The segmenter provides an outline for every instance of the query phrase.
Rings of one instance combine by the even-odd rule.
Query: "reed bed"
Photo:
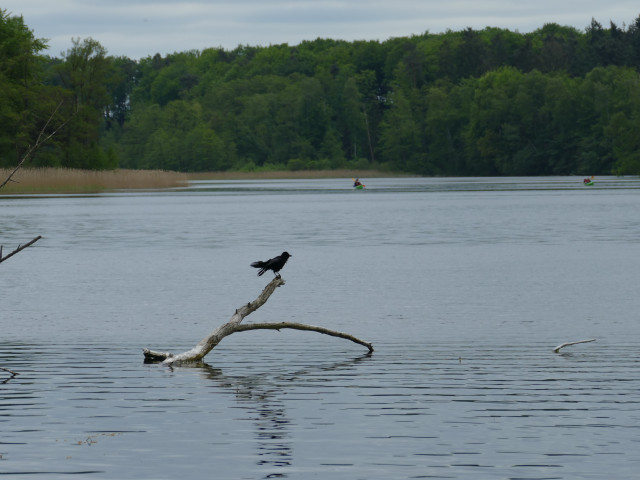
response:
[[[112,190],[131,189],[156,189],[173,188],[188,185],[188,175],[177,172],[154,170],[133,170],[121,169],[110,171],[98,171],[62,168],[25,168],[19,170],[0,192],[0,194],[67,193],[94,193]],[[10,174],[12,170],[0,169],[0,179],[6,179]]]
[[[365,178],[375,178],[397,176],[388,172],[373,170],[317,170],[240,172],[236,171],[218,172],[185,173],[156,170],[137,170],[121,169],[109,171],[99,171],[63,168],[24,168],[17,171],[11,181],[0,190],[0,194],[95,193],[114,190],[139,189],[160,189],[181,187],[188,185],[189,180],[258,180],[281,179]],[[0,169],[0,181],[8,177],[12,171],[8,169]]]

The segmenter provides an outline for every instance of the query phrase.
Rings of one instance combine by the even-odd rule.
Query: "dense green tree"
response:
[[[185,160],[189,161],[189,169],[196,171],[222,171],[226,170],[232,166],[235,160],[233,152],[228,149],[218,135],[210,128],[203,124],[199,124],[186,134],[184,148]]]
[[[11,16],[7,11],[0,9],[0,166],[14,166],[34,142],[40,130],[44,127],[51,116],[56,110],[56,106],[62,98],[62,92],[53,87],[43,85],[42,81],[47,60],[40,53],[46,46],[46,41],[36,38],[31,30],[26,26],[22,17]],[[59,126],[59,117],[55,117],[49,125],[54,128]]]
[[[342,140],[347,158],[354,159],[367,155],[368,150],[367,131],[367,124],[365,117],[365,101],[358,87],[357,80],[353,77],[339,79],[343,82],[341,86],[339,106],[337,112],[337,121],[339,130],[342,135]]]
[[[616,160],[613,169],[613,173],[620,175],[629,174],[636,175],[640,175],[640,137],[638,134],[640,127],[640,116],[635,112],[632,118],[628,118],[624,112],[617,112],[612,117],[609,124],[606,128],[604,133],[608,136],[613,139],[613,154]]]
[[[545,77],[545,101],[540,111],[543,136],[541,153],[545,155],[549,174],[566,174],[575,172],[575,161],[577,153],[577,146],[576,141],[578,137],[576,130],[580,100],[577,94],[577,80],[570,77],[565,73],[558,73],[552,76]]]
[[[428,33],[379,41],[347,41],[317,38],[292,46],[285,44],[258,47],[243,45],[229,51],[220,48],[152,56],[138,60],[108,57],[98,41],[77,39],[61,59],[40,56],[44,42],[36,39],[20,18],[1,13],[0,22],[0,163],[13,163],[62,99],[61,117],[72,117],[68,126],[33,162],[37,165],[60,165],[87,168],[159,168],[191,171],[237,169],[379,167],[430,175],[506,175],[640,173],[636,135],[640,117],[640,17],[622,29],[613,23],[605,27],[594,19],[583,31],[552,23],[526,34],[496,28]]]
[[[285,44],[266,47],[240,46],[233,51],[213,50],[142,60],[130,104],[133,112],[155,103],[164,117],[176,100],[191,98],[202,106],[197,117],[198,135],[164,124],[148,124],[147,136],[157,128],[173,139],[172,130],[180,131],[179,138],[216,138],[209,143],[234,152],[221,162],[205,161],[206,155],[187,145],[178,146],[179,168],[201,170],[204,164],[224,168],[241,168],[244,163],[260,168],[288,165],[292,168],[336,167],[363,157],[369,162],[381,162],[391,168],[429,174],[519,175],[576,173],[585,170],[607,171],[629,146],[629,142],[615,142],[609,137],[629,126],[630,110],[617,101],[608,115],[624,110],[626,122],[618,118],[614,129],[604,117],[601,102],[606,102],[613,88],[586,76],[619,41],[627,46],[614,62],[633,59],[633,27],[626,31],[613,26],[606,30],[594,22],[583,32],[551,23],[528,35],[493,28],[421,35],[378,42],[352,42],[318,39],[292,47]],[[139,127],[139,117],[132,116],[120,147],[132,152],[140,149],[131,140]],[[622,72],[611,71],[608,76],[615,78]]]
[[[121,138],[117,146],[121,167],[134,169],[143,168],[142,161],[144,157],[146,144],[149,136],[149,132],[152,133],[161,128],[161,123],[160,119],[162,111],[159,105],[155,104],[151,104],[133,111],[130,118],[125,124]]]
[[[107,82],[106,87],[110,100],[105,109],[105,118],[107,122],[106,127],[111,128],[117,126],[122,127],[129,116],[130,106],[129,101],[137,76],[137,66],[136,62],[125,57],[108,58],[111,63],[110,73],[107,78]]]
[[[402,89],[398,88],[391,94],[390,99],[391,106],[381,124],[380,144],[381,158],[383,162],[392,164],[400,170],[429,174],[433,173],[426,162],[424,150],[422,143],[423,138],[421,125],[414,117],[414,113],[409,102]]]
[[[105,119],[104,114],[111,100],[107,87],[107,82],[111,72],[111,65],[106,56],[106,51],[99,42],[89,38],[84,40],[76,39],[72,40],[73,46],[64,54],[64,62],[58,65],[59,81],[69,94],[71,119],[61,138],[63,143],[61,165],[72,168],[105,169],[117,167],[100,147],[100,130]]]

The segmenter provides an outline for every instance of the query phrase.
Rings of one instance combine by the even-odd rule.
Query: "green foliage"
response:
[[[37,39],[24,23],[22,17],[12,17],[4,10],[0,9],[0,167],[14,166],[22,157],[32,143],[54,109],[59,92],[54,88],[47,87],[41,84],[44,66],[44,58],[38,53],[46,47],[46,42]]]
[[[260,47],[241,45],[229,52],[219,48],[151,56],[137,61],[122,57],[111,58],[97,41],[76,39],[61,60],[40,56],[45,42],[35,39],[22,20],[0,12],[0,164],[11,164],[33,139],[54,107],[63,99],[62,115],[70,122],[32,161],[36,164],[101,169],[117,167],[193,171],[354,168],[380,167],[427,175],[457,175],[640,174],[640,79],[640,17],[623,29],[612,23],[607,29],[594,20],[583,31],[552,23],[526,34],[495,28],[417,35],[386,40],[350,42],[320,38],[293,46],[285,44]]]

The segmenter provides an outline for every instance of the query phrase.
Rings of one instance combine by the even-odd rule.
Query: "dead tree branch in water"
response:
[[[269,283],[255,300],[238,308],[227,323],[223,324],[198,343],[193,349],[177,355],[167,352],[157,352],[145,348],[143,351],[146,362],[161,362],[165,364],[171,364],[185,362],[197,362],[202,360],[223,338],[236,332],[263,329],[291,329],[311,331],[346,339],[367,347],[371,353],[373,349],[372,344],[359,339],[351,335],[331,330],[321,327],[289,322],[248,324],[240,325],[244,318],[265,304],[276,288],[286,284],[282,278],[276,277]]]
[[[42,238],[41,236],[37,236],[37,237],[33,239],[26,244],[22,245],[20,245],[14,250],[10,253],[5,256],[2,256],[3,245],[2,247],[0,244],[0,263],[1,263],[19,252],[27,248],[32,245],[40,239]]]
[[[290,322],[281,322],[277,323],[262,323],[237,325],[233,332],[237,332],[261,329],[269,329],[273,330],[290,329],[305,331],[312,331],[335,337],[346,339],[358,344],[362,345],[368,348],[371,353],[373,351],[373,347],[371,343],[362,340],[349,334],[335,331],[322,327]]]
[[[0,384],[5,384],[9,382],[12,379],[19,375],[18,373],[11,370],[7,368],[1,367],[0,366],[0,370],[4,371],[10,374],[10,377],[0,382]]]
[[[561,349],[568,346],[577,344],[593,342],[597,340],[595,339],[590,339],[588,340],[584,340],[564,343],[559,345],[553,349],[554,353],[558,353]]]

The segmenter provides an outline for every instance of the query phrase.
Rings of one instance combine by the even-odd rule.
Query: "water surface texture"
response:
[[[578,177],[492,179],[363,179],[368,189],[352,191],[349,180],[322,180],[196,182],[184,189],[69,196],[0,196],[0,242],[7,252],[41,234],[43,239],[1,265],[0,364],[0,378],[0,478],[191,479],[416,479],[640,479],[640,335],[638,283],[640,268],[640,180],[599,177],[593,187],[584,187]],[[375,352],[350,342],[310,332],[253,331],[229,336],[206,357],[206,364],[171,368],[143,363],[142,347],[178,353],[187,350],[256,296],[272,277],[271,271],[259,278],[249,263],[278,255],[285,250],[293,255],[281,273],[286,282],[247,322],[296,321],[347,332],[373,343]],[[552,353],[559,343],[593,338],[597,340]]]

